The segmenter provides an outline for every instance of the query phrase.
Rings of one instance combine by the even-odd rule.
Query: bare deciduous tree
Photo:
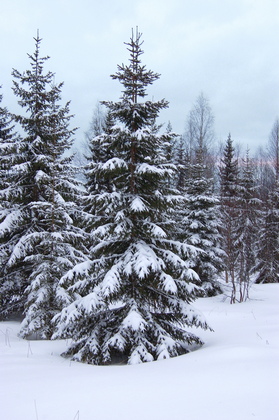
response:
[[[208,99],[201,92],[189,114],[186,123],[186,130],[184,135],[186,147],[191,163],[195,163],[195,151],[198,149],[202,151],[202,157],[203,163],[207,168],[207,176],[212,177],[214,162],[212,154],[212,150],[215,136],[214,131],[214,117]]]

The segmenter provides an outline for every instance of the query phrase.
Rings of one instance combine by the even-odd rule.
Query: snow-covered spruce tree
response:
[[[10,236],[8,226],[13,223],[13,219],[17,214],[17,205],[13,199],[12,201],[12,186],[11,181],[13,165],[18,161],[18,147],[19,138],[14,129],[14,123],[11,116],[6,107],[0,106],[0,318],[5,317],[7,304],[11,307],[16,303],[6,294],[4,284],[6,284],[5,274],[3,268],[7,261],[10,252],[9,239]],[[8,287],[15,287],[15,283],[10,283]],[[0,105],[2,101],[2,94],[0,94]]]
[[[162,152],[165,157],[165,161],[173,164],[176,168],[175,172],[169,181],[169,186],[175,188],[179,191],[183,193],[185,190],[185,183],[188,176],[189,165],[190,163],[188,157],[187,151],[185,149],[185,141],[182,136],[179,136],[172,131],[172,127],[169,121],[165,132],[162,138],[163,140],[165,136],[165,142],[163,142],[163,148]]]
[[[53,85],[53,72],[44,73],[44,64],[48,57],[41,58],[39,52],[41,40],[38,35],[35,39],[35,53],[29,56],[32,68],[23,73],[13,69],[14,84],[13,89],[16,96],[20,99],[19,103],[25,110],[24,115],[15,115],[14,119],[20,124],[25,133],[19,145],[18,161],[12,170],[13,198],[17,205],[17,216],[7,215],[5,228],[9,233],[10,256],[3,268],[6,280],[3,286],[7,296],[12,300],[16,293],[19,311],[25,310],[25,317],[22,324],[21,335],[27,337],[34,333],[43,338],[49,338],[52,334],[51,318],[62,309],[62,295],[65,302],[64,292],[59,286],[60,277],[85,256],[79,249],[83,232],[76,226],[79,211],[76,204],[80,193],[80,188],[75,180],[70,158],[63,155],[71,145],[74,130],[69,129],[69,102],[63,108],[59,103],[63,84]],[[10,217],[13,223],[8,223]],[[14,291],[14,284],[18,286]]]
[[[17,156],[17,145],[19,141],[19,137],[14,129],[14,123],[12,117],[8,111],[9,110],[5,107],[0,106],[0,200],[1,212],[0,221],[4,217],[8,208],[12,205],[10,202],[8,192],[8,188],[10,184],[9,174],[13,165],[16,160]],[[0,105],[3,97],[0,93]]]
[[[275,175],[273,167],[270,164],[270,160],[269,153],[265,150],[263,148],[259,148],[255,158],[255,162],[253,170],[255,177],[256,182],[258,186],[258,196],[262,203],[262,209],[264,209],[268,199],[269,192],[274,188],[275,184]]]
[[[235,158],[233,142],[229,134],[224,151],[223,159],[221,159],[220,176],[220,187],[221,217],[220,233],[222,238],[222,249],[226,252],[226,257],[224,258],[226,283],[228,283],[231,287],[231,304],[236,302],[237,287],[236,282],[236,272],[237,268],[236,263],[237,254],[236,250],[237,232],[237,228],[239,213],[239,195],[240,191],[239,186],[239,175],[238,160]]]
[[[279,283],[279,185],[278,181],[273,191],[269,191],[269,197],[266,203],[265,209],[263,213],[263,222],[259,234],[258,246],[256,264],[252,271],[256,274],[255,283]]]
[[[185,146],[185,141],[182,135],[177,141],[176,140],[175,157],[175,164],[177,168],[176,183],[176,188],[180,191],[184,193],[185,193],[186,189],[186,182],[190,175],[190,157],[188,153],[188,151]]]
[[[235,237],[236,269],[236,282],[238,289],[238,300],[241,302],[245,301],[249,296],[250,281],[251,271],[255,264],[255,259],[257,239],[259,230],[259,212],[258,212],[260,201],[257,197],[256,192],[255,180],[254,178],[251,159],[249,157],[249,153],[247,150],[245,159],[243,161],[241,174],[239,180],[238,209],[238,215],[235,232]]]
[[[91,196],[96,194],[103,190],[103,188],[107,191],[109,181],[104,176],[103,180],[97,172],[96,174],[96,163],[104,163],[114,156],[111,150],[110,145],[111,134],[112,136],[114,131],[113,129],[114,123],[113,117],[109,111],[105,117],[103,124],[102,132],[96,133],[92,138],[88,139],[88,152],[85,156],[87,160],[87,164],[85,168],[86,176],[86,187],[89,194],[86,196],[89,198],[89,202]],[[94,214],[94,211],[86,206],[85,209],[89,214]]]
[[[217,278],[223,268],[223,261],[225,254],[221,247],[221,239],[219,231],[220,216],[219,207],[219,201],[213,193],[213,181],[206,177],[206,170],[204,160],[203,150],[200,146],[196,151],[196,155],[194,159],[195,163],[190,166],[190,175],[186,183],[186,189],[188,202],[187,207],[184,211],[184,216],[180,224],[183,230],[184,241],[198,247],[202,251],[196,254],[194,269],[198,274],[202,282],[202,286],[207,296],[212,296],[222,292],[222,290]]]
[[[92,161],[90,176],[94,175],[95,191],[90,195],[94,204],[95,224],[92,229],[91,261],[78,265],[64,277],[64,284],[81,295],[80,299],[67,307],[56,317],[57,331],[54,337],[72,337],[72,344],[64,355],[72,356],[74,360],[95,364],[109,364],[117,361],[132,364],[176,356],[187,352],[191,344],[201,344],[201,340],[184,328],[194,326],[207,327],[205,320],[190,304],[199,290],[192,282],[197,276],[186,256],[195,249],[172,239],[171,211],[177,199],[167,190],[168,179],[173,173],[173,165],[161,162],[162,139],[154,129],[154,122],[160,110],[168,106],[165,100],[155,102],[143,99],[146,95],[146,88],[160,76],[146,69],[140,60],[142,52],[141,34],[135,33],[127,44],[130,55],[130,64],[118,66],[118,72],[111,77],[120,81],[124,88],[121,101],[105,103],[115,122],[109,135],[99,137],[98,141],[105,141],[100,146],[107,154],[107,160]]]

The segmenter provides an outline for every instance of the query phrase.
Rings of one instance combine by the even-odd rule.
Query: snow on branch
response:
[[[92,261],[88,260],[85,261],[76,265],[75,266],[74,268],[70,270],[61,278],[60,283],[62,285],[69,280],[71,281],[72,280],[75,278],[83,277],[87,277],[89,275],[89,271],[92,265]]]
[[[152,248],[143,241],[139,241],[134,245],[133,249],[129,250],[125,257],[125,265],[124,272],[128,275],[135,271],[138,276],[142,279],[149,275],[151,271],[156,272],[161,271],[165,266],[164,261],[157,256]]]
[[[154,360],[154,358],[152,355],[142,343],[138,344],[131,354],[130,358],[129,356],[128,364],[132,365],[137,364],[144,362],[150,362]]]
[[[130,207],[133,212],[143,212],[147,210],[147,208],[143,201],[140,197],[135,197],[132,202],[131,201]]]
[[[5,218],[0,224],[0,237],[3,237],[5,234],[6,233],[11,231],[13,226],[16,224],[19,224],[20,220],[22,219],[20,210],[16,210],[8,214]]]
[[[159,238],[163,238],[167,237],[167,235],[165,231],[159,226],[154,223],[148,222],[148,226],[151,232],[153,237]]]
[[[40,232],[35,232],[33,233],[27,234],[20,238],[20,239],[14,247],[9,259],[7,263],[7,266],[12,267],[18,260],[22,259],[27,256],[28,252],[33,251],[33,247],[36,242],[41,239],[42,235]]]
[[[127,165],[125,161],[125,160],[118,158],[115,157],[110,159],[103,164],[102,164],[100,168],[104,171],[117,169],[119,168],[123,168],[127,169]]]
[[[158,360],[161,360],[170,358],[172,353],[173,353],[177,346],[177,344],[175,340],[168,336],[164,335],[165,336],[160,337],[160,343],[157,347],[156,349],[157,357]]]
[[[115,334],[107,341],[106,346],[107,347],[117,348],[120,351],[124,351],[126,345],[126,341],[124,337],[118,332]]]
[[[130,310],[127,315],[122,322],[122,326],[126,329],[130,329],[133,331],[144,331],[147,324],[147,323],[139,312],[137,306],[133,304]]]
[[[110,295],[116,291],[119,288],[120,284],[120,274],[119,270],[121,266],[121,264],[115,264],[106,274],[101,284],[101,290],[104,296],[106,297]]]
[[[143,164],[138,165],[135,172],[138,174],[155,174],[161,177],[165,177],[168,173],[168,175],[172,175],[174,171],[167,168],[161,168],[157,166],[153,165],[150,165],[146,163],[141,163]]]
[[[37,184],[38,183],[44,182],[50,179],[49,175],[47,175],[44,171],[40,170],[38,170],[35,176],[35,180]]]
[[[163,285],[164,291],[169,293],[176,294],[177,292],[177,286],[175,281],[172,276],[169,275],[163,272],[162,272],[160,276],[160,281],[161,281]]]

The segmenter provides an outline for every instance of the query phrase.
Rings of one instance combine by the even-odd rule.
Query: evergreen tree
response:
[[[222,248],[226,254],[224,261],[225,265],[225,271],[226,283],[230,283],[231,287],[231,303],[235,303],[237,290],[236,283],[236,259],[237,255],[236,250],[236,244],[237,236],[236,232],[238,216],[239,196],[239,175],[238,162],[235,157],[233,143],[230,135],[229,134],[224,151],[223,159],[221,159],[222,166],[220,168],[220,185],[221,215],[222,220],[221,221],[220,232],[222,239]]]
[[[3,268],[8,260],[10,251],[9,238],[10,238],[9,227],[18,216],[18,209],[14,199],[12,201],[12,195],[13,187],[11,181],[11,176],[13,167],[16,163],[18,158],[18,148],[19,138],[14,129],[14,124],[11,116],[6,107],[0,106],[0,268],[0,318],[5,316],[6,311],[5,309],[9,303],[12,308],[16,303],[16,299],[12,300],[7,295],[3,289],[4,282],[6,282],[5,275]],[[13,283],[9,281],[9,285],[12,289],[14,287]],[[0,94],[0,105],[2,101],[2,94]]]
[[[259,227],[258,213],[259,201],[256,195],[256,190],[252,166],[248,151],[247,152],[242,167],[243,167],[239,182],[238,218],[236,228],[236,240],[235,244],[236,260],[236,280],[239,290],[239,301],[242,302],[246,300],[249,296],[249,292],[251,271],[255,264],[255,258],[257,238]]]
[[[274,172],[273,168],[270,164],[270,158],[268,153],[263,148],[259,148],[256,156],[254,168],[254,173],[257,184],[259,186],[258,195],[263,204],[263,209],[267,202],[269,193],[274,187],[276,183],[275,180]]]
[[[190,166],[190,175],[186,185],[187,197],[188,201],[187,208],[184,212],[185,216],[182,220],[182,225],[186,242],[198,247],[201,251],[196,256],[194,266],[195,271],[198,273],[207,296],[215,295],[222,292],[221,287],[217,280],[217,276],[223,267],[223,263],[224,253],[220,247],[221,240],[218,228],[219,226],[220,215],[218,207],[219,202],[213,193],[213,181],[205,177],[206,168],[204,162],[203,149],[200,147],[196,150],[195,163]]]
[[[17,154],[17,144],[19,139],[17,135],[14,130],[14,126],[12,118],[6,107],[0,106],[0,157],[1,161],[0,172],[0,189],[1,193],[0,200],[1,207],[2,209],[9,205],[9,202],[7,194],[7,190],[9,186],[9,179],[8,174],[11,169],[12,165],[16,158]],[[4,96],[0,93],[0,105]]]
[[[267,152],[261,152],[260,178],[261,196],[263,204],[262,207],[262,222],[258,237],[257,246],[256,264],[253,269],[256,283],[275,283],[279,281],[279,271],[278,267],[279,261],[279,120],[276,119],[271,131],[268,144]]]
[[[173,132],[171,123],[168,121],[165,131],[161,136],[161,144],[160,148],[158,152],[158,156],[161,163],[169,164],[170,166],[173,165],[173,176],[168,178],[168,187],[176,190],[179,176],[177,169],[177,135]],[[156,135],[162,131],[163,124],[161,125],[157,125],[155,120],[152,126],[153,132]]]
[[[19,103],[25,110],[24,115],[15,115],[14,119],[20,124],[25,133],[19,144],[17,161],[12,168],[13,199],[18,209],[17,217],[7,228],[9,235],[7,244],[10,250],[9,258],[2,268],[6,279],[1,288],[8,301],[14,299],[18,301],[18,310],[26,312],[22,325],[21,334],[24,338],[36,332],[41,338],[49,338],[52,334],[51,318],[62,308],[62,302],[68,299],[58,283],[63,274],[84,257],[83,252],[79,249],[82,237],[82,233],[77,224],[79,213],[77,202],[80,195],[80,188],[75,179],[70,157],[64,157],[64,153],[71,147],[74,130],[69,129],[70,118],[68,102],[63,108],[59,103],[63,84],[53,85],[53,72],[44,73],[44,63],[49,57],[41,58],[39,53],[41,40],[38,35],[35,39],[35,53],[29,56],[32,68],[23,73],[13,69],[14,84],[13,89],[16,96],[20,99]],[[11,312],[10,305],[6,309],[7,313]]]
[[[92,228],[92,223],[94,224],[96,216],[95,212],[96,204],[96,196],[103,192],[104,193],[112,192],[113,186],[109,177],[107,176],[102,176],[102,172],[100,172],[103,164],[113,157],[113,153],[110,147],[110,138],[113,134],[114,120],[111,113],[107,112],[103,122],[101,131],[96,131],[94,136],[88,141],[88,152],[86,156],[87,164],[84,169],[85,175],[85,181],[86,193],[84,199],[84,209],[86,216],[86,221],[84,228],[88,234]]]
[[[176,178],[177,180],[176,185],[177,189],[181,192],[185,192],[186,190],[186,184],[187,180],[190,175],[190,158],[185,147],[185,142],[183,138],[183,136],[181,136],[176,143],[176,149],[175,162],[177,169],[177,173]]]
[[[12,117],[8,111],[6,107],[0,106],[0,157],[1,161],[0,172],[0,188],[1,194],[0,199],[1,207],[9,206],[8,192],[7,190],[10,184],[9,176],[8,176],[13,164],[16,160],[17,154],[17,146],[19,141],[19,137],[16,133],[14,129],[14,125]],[[0,93],[0,105],[3,97]]]
[[[269,197],[266,204],[263,216],[263,222],[259,234],[257,258],[257,262],[253,270],[256,276],[255,281],[257,283],[279,283],[279,183],[277,183],[275,189],[269,192]]]
[[[185,326],[207,327],[203,317],[190,306],[199,289],[192,282],[199,277],[191,268],[191,263],[187,256],[193,248],[172,239],[171,211],[177,199],[168,189],[168,178],[173,175],[173,165],[166,163],[162,151],[162,144],[165,140],[154,130],[154,122],[160,110],[168,106],[165,100],[158,101],[142,100],[146,95],[146,87],[158,79],[159,75],[146,69],[140,62],[142,51],[141,34],[135,33],[127,44],[130,55],[130,64],[119,66],[116,74],[111,77],[120,81],[125,89],[120,102],[109,102],[105,103],[115,123],[109,134],[99,137],[101,151],[105,152],[98,162],[92,160],[91,175],[95,192],[91,195],[94,211],[94,224],[91,231],[92,239],[91,260],[77,266],[64,277],[63,284],[80,295],[80,299],[67,307],[56,317],[57,331],[54,337],[72,337],[72,343],[65,355],[71,355],[76,360],[97,364],[105,364],[120,361],[132,364],[175,356],[187,352],[191,344],[200,344],[201,340],[191,332],[186,331]]]

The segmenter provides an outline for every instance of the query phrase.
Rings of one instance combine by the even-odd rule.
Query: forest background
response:
[[[81,152],[75,156],[76,170],[72,164],[72,158],[64,154],[72,147],[76,130],[71,127],[70,103],[60,105],[63,83],[57,82],[56,75],[45,66],[50,58],[40,56],[41,40],[37,31],[35,53],[28,55],[32,69],[25,72],[12,68],[13,92],[25,113],[10,113],[5,106],[1,111],[1,315],[25,314],[20,334],[26,338],[36,333],[43,338],[73,338],[73,343],[67,353],[78,360],[96,364],[112,362],[120,356],[130,363],[175,356],[188,351],[187,346],[202,344],[199,338],[178,328],[178,324],[208,328],[203,317],[191,309],[190,302],[200,296],[212,296],[224,290],[219,278],[222,272],[225,287],[230,287],[230,303],[246,301],[251,283],[278,282],[278,225],[279,121],[275,118],[265,150],[259,149],[255,158],[251,158],[249,147],[244,152],[235,147],[230,132],[222,145],[216,147],[213,112],[208,99],[202,92],[198,95],[186,119],[184,133],[180,136],[173,133],[171,122],[155,125],[159,112],[169,108],[165,98],[156,102],[146,96],[146,87],[160,79],[160,75],[141,66],[141,36],[136,28],[128,45],[130,66],[120,65],[112,80],[118,79],[124,88],[120,101],[104,101],[105,113],[97,103],[89,129],[85,134],[86,160]],[[15,122],[21,126],[23,134],[11,125]],[[81,163],[85,163],[84,173],[80,169]],[[104,335],[104,324],[109,336]]]
[[[69,102],[62,106],[60,102],[63,83],[56,83],[53,71],[45,72],[44,65],[50,58],[40,56],[41,40],[37,31],[34,54],[28,54],[31,68],[23,72],[13,69],[13,91],[25,114],[10,114],[5,106],[1,111],[1,316],[24,315],[20,334],[26,338],[36,334],[42,338],[71,338],[73,342],[65,355],[74,356],[75,360],[98,364],[114,363],[118,358],[131,364],[176,356],[188,352],[191,346],[203,344],[199,338],[185,330],[185,325],[209,328],[202,316],[191,308],[191,302],[199,296],[213,296],[224,290],[218,278],[223,272],[225,284],[231,288],[230,303],[242,302],[248,299],[251,282],[262,283],[278,282],[279,120],[275,121],[270,137],[268,151],[259,153],[261,158],[251,159],[248,148],[244,157],[237,156],[230,133],[220,156],[213,153],[214,119],[207,99],[201,93],[188,116],[185,135],[176,136],[169,122],[164,133],[156,121],[160,111],[168,107],[168,102],[163,99],[156,102],[146,99],[146,88],[161,77],[141,63],[143,41],[137,27],[126,46],[130,54],[129,65],[117,65],[118,71],[110,77],[122,83],[124,89],[119,102],[104,101],[105,113],[98,104],[88,133],[86,155],[80,155],[86,164],[72,166],[73,157],[64,154],[72,147],[75,130],[69,128]],[[12,123],[19,123],[25,133],[23,138]]]

